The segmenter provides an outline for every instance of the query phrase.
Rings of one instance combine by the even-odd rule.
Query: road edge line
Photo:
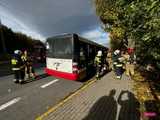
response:
[[[69,94],[69,95],[60,101],[54,106],[41,115],[34,120],[42,120],[46,117],[52,112],[53,112],[57,109],[63,105],[72,98],[85,89],[92,84],[97,81],[97,80],[93,78],[94,79],[92,79],[81,87],[74,92]]]

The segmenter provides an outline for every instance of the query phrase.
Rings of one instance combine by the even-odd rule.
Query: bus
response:
[[[95,68],[94,65],[94,59],[98,50],[102,50],[103,53],[106,53],[108,49],[108,48],[89,40],[82,37],[77,34],[62,34],[64,35],[59,35],[52,37],[48,38],[46,41],[46,66],[45,71],[48,75],[52,75],[58,77],[67,79],[72,80],[81,80],[88,76],[88,75],[92,73]]]

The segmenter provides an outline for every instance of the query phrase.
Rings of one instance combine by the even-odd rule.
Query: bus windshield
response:
[[[57,58],[72,59],[72,47],[73,49],[72,41],[71,37],[67,37],[63,38],[56,38],[48,39],[47,41],[48,47],[46,47],[47,49],[47,57]]]

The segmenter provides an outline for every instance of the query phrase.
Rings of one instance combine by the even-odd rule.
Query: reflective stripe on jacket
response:
[[[124,65],[120,64],[117,64],[116,67],[122,67]]]
[[[116,65],[119,63],[115,62],[112,64]]]
[[[20,68],[12,68],[13,71],[20,70]]]
[[[16,69],[14,70],[20,69],[23,64],[22,63],[21,56],[19,55],[14,55],[11,60],[11,64],[13,69],[11,70]]]
[[[102,63],[101,58],[102,57],[96,56],[95,59],[95,63],[97,64],[101,64]]]
[[[21,58],[23,62],[26,62],[27,60],[27,56],[23,55],[22,54]]]

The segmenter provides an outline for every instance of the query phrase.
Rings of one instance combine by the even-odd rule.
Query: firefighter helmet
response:
[[[97,56],[102,56],[102,52],[103,51],[99,50]]]

